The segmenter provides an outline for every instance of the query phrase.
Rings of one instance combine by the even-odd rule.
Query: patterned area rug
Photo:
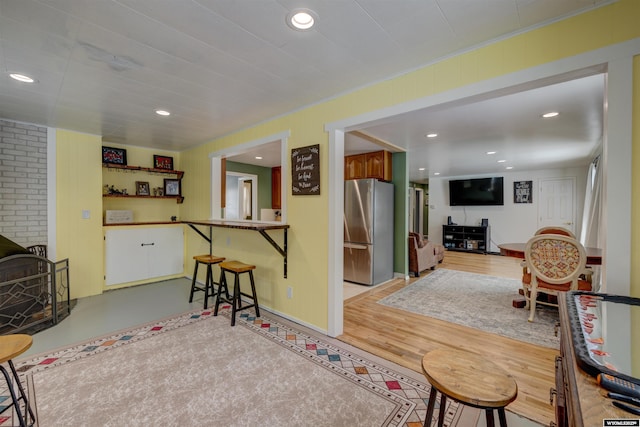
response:
[[[422,426],[430,389],[427,382],[418,375],[408,375],[404,368],[331,343],[266,317],[257,318],[251,313],[243,313],[234,327],[230,327],[229,309],[225,306],[221,316],[213,317],[210,310],[201,310],[150,324],[16,363],[16,367],[23,377],[31,377],[34,385],[40,427],[94,425],[108,426],[191,425],[234,426],[258,425],[281,426]],[[454,427],[461,417],[462,405],[448,401],[445,425]],[[0,426],[12,425],[6,414],[0,414]],[[0,403],[7,392],[0,389]]]
[[[522,308],[513,308],[512,303],[522,285],[520,280],[442,269],[437,269],[425,277],[379,301],[383,305],[477,329],[533,344],[551,348],[559,348],[559,337],[555,335],[555,326],[559,319],[557,308],[538,305],[534,323],[528,322],[528,311]]]

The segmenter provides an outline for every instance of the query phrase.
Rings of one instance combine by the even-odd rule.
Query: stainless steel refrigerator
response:
[[[365,285],[375,285],[393,278],[394,236],[394,191],[393,184],[373,179],[345,180],[344,221],[344,280]]]

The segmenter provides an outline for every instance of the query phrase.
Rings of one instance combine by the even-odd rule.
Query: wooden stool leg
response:
[[[260,313],[259,308],[254,279],[253,272],[252,270],[249,270],[250,281],[251,285],[253,298],[253,302],[255,307],[256,316],[260,318]]]
[[[227,285],[225,272],[222,268],[220,272],[219,287],[218,292],[216,296],[216,298],[214,310],[214,316],[217,316],[220,303],[221,303],[221,296],[223,288],[227,297],[227,301],[229,298],[228,287]]]
[[[438,427],[443,427],[444,423],[445,416],[446,400],[446,395],[442,393],[441,392],[441,397],[440,404],[438,422]]]
[[[196,261],[195,264],[193,276],[191,289],[190,293],[189,302],[190,304],[193,300],[193,296],[196,288],[196,282],[198,269],[199,263],[200,262]]]
[[[204,304],[203,308],[206,309],[208,308],[208,303],[209,297],[215,296],[214,295],[213,291],[212,278],[212,269],[211,264],[207,264],[207,267],[205,283],[205,291]]]
[[[507,424],[505,410],[504,408],[499,408],[498,411],[500,426],[503,427],[507,427]]]
[[[436,400],[437,398],[437,392],[435,388],[436,387],[431,386],[430,395],[428,404],[427,409],[427,413],[425,418],[424,427],[430,427]]]
[[[495,427],[494,415],[493,414],[493,409],[487,409],[485,410],[486,416],[486,423],[487,427]]]
[[[236,314],[237,311],[240,307],[241,295],[240,291],[239,278],[239,274],[234,272],[234,288],[232,300],[233,302],[232,307],[232,311],[231,326],[235,326]]]

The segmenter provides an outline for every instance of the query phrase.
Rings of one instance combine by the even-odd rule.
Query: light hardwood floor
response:
[[[550,389],[555,387],[554,361],[559,351],[514,340],[477,330],[387,307],[375,302],[417,280],[412,278],[409,282],[399,279],[346,300],[344,306],[344,334],[340,336],[340,340],[421,373],[421,360],[425,353],[434,349],[446,347],[462,349],[482,355],[491,360],[512,374],[518,384],[518,398],[508,406],[507,410],[544,425],[555,419],[554,409],[550,402]],[[492,255],[472,254],[447,251],[442,264],[437,267],[503,277],[520,278],[522,270],[517,259]],[[425,271],[421,277],[430,273]]]

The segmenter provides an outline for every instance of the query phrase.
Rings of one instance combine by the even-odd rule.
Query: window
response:
[[[287,179],[286,174],[281,174],[280,190],[283,196],[280,209],[272,210],[271,187],[271,168],[278,166],[287,171],[288,159],[286,150],[289,131],[218,151],[210,154],[211,164],[212,193],[211,198],[211,219],[224,219],[262,221],[272,221],[274,217],[286,223],[286,197]],[[243,197],[240,204],[240,192],[248,191],[250,187],[251,197]],[[227,191],[232,191],[235,200],[227,204],[230,196]],[[240,213],[242,206],[251,211],[250,215],[246,212]],[[225,188],[223,189],[223,171],[225,175]],[[238,191],[240,181],[243,189]],[[230,187],[226,184],[230,180]]]

